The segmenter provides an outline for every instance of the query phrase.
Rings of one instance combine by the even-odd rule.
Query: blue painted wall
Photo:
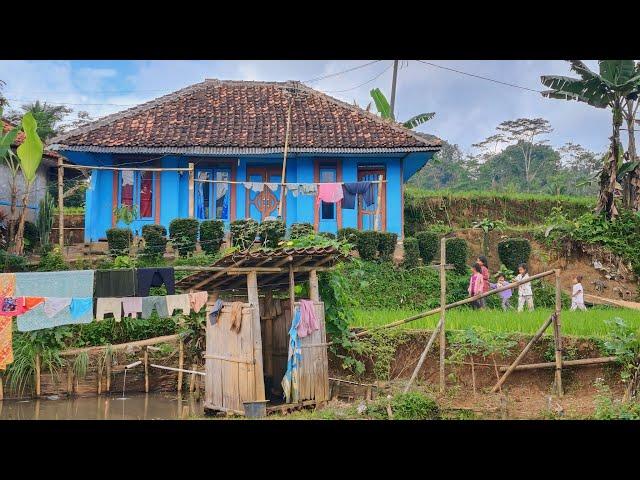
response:
[[[340,160],[342,167],[342,182],[356,182],[359,166],[383,166],[386,170],[386,230],[401,235],[403,218],[402,203],[402,184],[431,158],[432,153],[412,153],[410,154],[378,155],[364,156],[360,155],[326,156],[329,160]],[[85,240],[94,241],[105,238],[105,232],[111,227],[113,203],[113,171],[93,169],[90,187],[86,192]],[[178,172],[160,172],[160,179],[160,223],[168,228],[171,219],[188,216],[188,174]],[[315,202],[312,196],[300,196],[296,198],[288,191],[286,198],[286,222],[288,226],[298,222],[314,223]],[[289,156],[286,173],[288,182],[314,182],[314,160],[324,158],[317,155],[294,155]],[[281,167],[282,155],[266,155],[262,156],[245,156],[219,160],[226,163],[234,162],[237,181],[246,181],[248,166],[271,165]],[[94,154],[82,152],[61,152],[72,162],[85,165],[109,166],[115,163],[136,161],[129,156],[121,158],[107,154]],[[160,166],[167,168],[186,167],[189,161],[197,162],[199,158],[179,156],[165,156],[160,161]],[[247,218],[244,187],[237,185],[235,202],[236,206],[235,219]],[[342,227],[357,227],[357,210],[342,209]],[[336,232],[338,222],[321,222],[320,230]],[[139,230],[144,223],[152,223],[153,220],[135,221],[132,227]]]

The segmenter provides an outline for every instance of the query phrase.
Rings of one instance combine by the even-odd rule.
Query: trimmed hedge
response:
[[[378,249],[378,245],[379,241],[378,236],[378,232],[374,231],[363,231],[358,233],[357,240],[357,249],[360,256],[363,260],[374,260],[376,256]]]
[[[258,222],[252,219],[239,219],[241,220],[236,220],[230,223],[230,227],[232,246],[241,248],[242,249],[248,249],[253,243],[259,232],[259,226]]]
[[[498,252],[501,263],[505,265],[510,271],[517,272],[518,265],[522,263],[528,263],[531,252],[531,246],[529,240],[522,238],[508,238],[498,243]]]
[[[143,237],[145,245],[141,255],[150,258],[159,258],[163,256],[166,249],[167,239],[166,237],[167,231],[165,227],[161,225],[151,224],[142,226],[142,237]]]
[[[446,260],[447,264],[452,264],[455,268],[456,272],[463,274],[467,272],[467,265],[466,265],[468,253],[468,248],[467,243],[464,239],[456,238],[451,238],[446,240]]]
[[[407,237],[404,241],[404,256],[402,264],[403,268],[408,269],[417,268],[420,264],[420,259],[419,244],[417,238]]]
[[[337,239],[340,241],[345,241],[352,244],[356,245],[359,237],[360,231],[355,228],[348,227],[344,228],[338,229],[337,234]]]
[[[199,230],[199,237],[201,249],[208,254],[214,254],[219,251],[224,239],[224,222],[220,220],[205,220],[200,223]]]
[[[279,243],[284,237],[286,233],[286,224],[281,220],[266,220],[259,224],[258,233],[264,246],[270,248],[277,248]]]
[[[186,256],[190,253],[195,252],[197,239],[198,238],[199,222],[193,218],[176,218],[170,222],[169,229],[169,234],[173,244],[173,246],[178,252],[180,256]]]
[[[111,256],[128,255],[130,246],[133,240],[133,234],[131,230],[127,228],[111,228],[106,231],[106,235],[108,244],[109,252]]]
[[[434,259],[438,251],[439,247],[439,237],[435,232],[424,231],[419,233],[415,236],[418,243],[420,254],[424,264],[427,265],[431,263]]]
[[[390,261],[393,255],[397,241],[398,236],[394,233],[384,232],[377,232],[378,236],[378,254],[380,259],[386,261]]]
[[[295,223],[290,226],[289,237],[291,239],[295,239],[303,237],[314,233],[314,228],[312,224],[308,223]]]

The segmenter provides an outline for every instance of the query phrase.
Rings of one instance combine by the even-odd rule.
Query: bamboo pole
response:
[[[378,182],[377,201],[376,208],[374,216],[374,230],[376,231],[381,230],[381,220],[380,216],[381,212],[382,194],[382,175],[378,175]]]
[[[289,264],[289,287],[290,307],[291,317],[293,320],[294,314],[295,292],[295,285],[293,268],[292,264]]]
[[[440,387],[440,393],[444,393],[445,389],[445,366],[446,344],[446,322],[445,318],[446,308],[446,271],[444,267],[446,263],[446,238],[442,237],[440,244],[440,303],[441,307],[440,314],[440,325],[441,323],[439,344],[440,348],[439,365]]]
[[[59,156],[58,161],[58,174],[57,178],[58,196],[58,209],[59,213],[58,226],[58,241],[61,252],[63,254],[64,242],[64,174],[64,167],[63,158]]]
[[[429,339],[425,348],[422,353],[409,381],[404,389],[404,393],[408,392],[410,388],[418,374],[427,356],[427,355],[435,341],[442,326],[443,319],[441,317],[435,329],[432,333]]]
[[[286,130],[285,139],[282,170],[281,177],[281,185],[282,189],[280,193],[280,197],[278,207],[278,218],[282,218],[283,202],[284,204],[286,193],[286,170],[288,149],[290,133],[292,103],[292,102],[291,99],[289,102],[287,118]]]
[[[189,174],[188,183],[188,191],[189,195],[188,206],[188,214],[189,218],[194,218],[194,193],[195,189],[194,184],[195,184],[194,179],[194,163],[188,163],[188,176]]]
[[[182,339],[180,339],[179,346],[179,367],[177,383],[177,390],[179,393],[182,392],[183,375],[184,359],[184,343]]]
[[[514,361],[507,369],[503,375],[492,389],[492,392],[495,393],[499,390],[504,383],[508,377],[515,369],[520,363],[524,357],[536,341],[542,336],[545,331],[553,321],[556,314],[555,315],[555,311],[544,323],[525,347],[519,355]]]
[[[147,347],[144,347],[144,356],[143,354],[144,361],[144,365],[145,385],[145,393],[149,393],[149,362],[148,351]]]
[[[180,334],[172,334],[174,335],[169,335],[142,340],[120,344],[104,346],[84,347],[86,348],[71,349],[60,352],[60,356],[74,356],[84,352],[91,353],[104,350],[110,348],[112,351],[123,350],[136,347],[143,347],[157,344],[171,342],[180,339]]]
[[[69,362],[67,366],[67,393],[70,397],[73,393],[73,368],[71,363]]]
[[[172,367],[165,366],[154,364],[150,364],[150,367],[152,367],[160,369],[172,371],[176,371],[177,372],[181,370],[181,369]],[[196,370],[192,370],[182,369],[182,371],[182,372],[197,375],[206,376],[205,372],[200,372]]]
[[[563,366],[587,366],[612,363],[619,361],[618,357],[613,356],[609,357],[602,357],[563,361]],[[547,362],[519,365],[512,370],[516,371],[521,371],[551,368],[556,368],[556,361],[551,362]],[[502,366],[498,369],[502,372],[506,371],[509,367]]]
[[[560,318],[562,307],[560,270],[556,268],[555,273],[556,302],[555,309],[555,315],[553,324],[554,330],[555,358],[555,362],[556,366],[555,371],[555,384],[558,397],[563,397],[562,374],[563,361],[562,358],[562,348],[561,325],[561,318]]]
[[[510,289],[512,289],[520,285],[554,274],[554,270],[544,272],[540,273],[523,280],[509,284],[508,286],[497,288],[484,293],[445,305],[445,309],[449,309],[470,303],[482,298]],[[364,336],[373,331],[395,327],[407,323],[438,313],[442,310],[442,306],[428,311],[419,313],[413,316],[400,320],[359,332],[354,336],[359,337]]]
[[[112,365],[111,356],[111,352],[108,352],[105,356],[106,370],[105,375],[106,373],[106,383],[105,390],[106,392],[110,392],[111,382],[111,371]]]
[[[319,286],[318,281],[317,271],[314,269],[309,272],[309,290],[310,300],[316,302],[320,302]]]
[[[39,353],[36,353],[35,358],[35,389],[36,397],[39,397],[41,393],[41,358]]]
[[[147,167],[121,167],[99,166],[88,166],[84,165],[68,164],[66,163],[62,165],[67,168],[79,170],[101,170],[124,171],[148,171],[153,172],[172,171],[181,172],[188,171],[188,168],[169,168]]]
[[[190,393],[193,393],[195,389],[195,381],[196,375],[192,373],[190,373],[189,390]],[[195,371],[196,367],[196,363],[192,363],[191,368],[192,371]]]

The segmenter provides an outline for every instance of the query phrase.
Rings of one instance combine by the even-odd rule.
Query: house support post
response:
[[[378,181],[377,200],[375,213],[374,218],[374,230],[377,231],[382,230],[381,211],[382,211],[381,206],[382,198],[383,178],[382,174],[378,176]]]
[[[320,296],[319,291],[318,278],[316,270],[311,270],[309,273],[309,286],[310,299],[315,302],[320,302]]]
[[[265,386],[263,376],[263,362],[262,343],[260,335],[261,330],[260,321],[259,296],[257,280],[257,274],[255,271],[247,273],[247,293],[248,303],[251,304],[253,312],[252,317],[252,324],[253,352],[255,364],[255,400],[260,401],[265,400]]]
[[[194,163],[188,163],[188,176],[189,174],[188,183],[188,191],[189,195],[188,206],[188,214],[189,218],[194,218],[195,214],[194,203],[195,179],[194,172]]]
[[[63,158],[59,157],[57,162],[58,166],[57,184],[58,192],[58,213],[59,217],[58,222],[58,241],[61,253],[64,254],[63,250],[64,246],[64,177],[64,173]]]

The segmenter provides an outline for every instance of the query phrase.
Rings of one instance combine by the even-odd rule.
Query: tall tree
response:
[[[64,127],[63,122],[74,110],[64,105],[52,105],[38,100],[31,103],[25,104],[21,106],[21,111],[14,111],[9,114],[9,119],[14,123],[18,124],[25,113],[30,112],[37,123],[38,127],[37,133],[41,139],[46,140],[64,132]]]
[[[381,117],[390,120],[395,120],[390,105],[385,96],[379,88],[375,88],[370,91],[370,94],[373,100],[377,110]],[[422,113],[417,115],[402,123],[407,129],[412,129],[430,120],[435,116],[435,112],[430,112],[428,113]]]
[[[610,219],[616,219],[618,212],[614,199],[620,194],[621,187],[618,181],[618,169],[622,161],[622,150],[620,142],[620,130],[623,118],[623,106],[628,99],[637,99],[640,88],[640,77],[633,60],[599,60],[599,73],[592,72],[581,60],[570,60],[571,70],[581,78],[574,78],[563,76],[541,76],[541,83],[550,89],[541,93],[548,98],[579,101],[598,108],[610,108],[612,112],[612,126],[611,147],[600,177],[600,188],[596,212],[602,212]]]
[[[538,146],[544,145],[548,141],[540,137],[553,131],[548,121],[542,118],[521,118],[514,120],[508,120],[501,123],[496,127],[498,133],[489,137],[483,141],[472,146],[485,150],[493,148],[495,153],[497,147],[501,144],[516,145],[522,154],[519,159],[522,164],[522,168],[523,176],[528,190],[530,188],[540,169],[544,167],[544,162],[535,162],[533,156],[534,149]],[[489,159],[493,154],[489,153]]]
[[[409,180],[410,184],[419,188],[436,190],[437,189],[459,189],[472,188],[473,174],[473,167],[469,164],[469,160],[465,157],[459,146],[443,141],[441,150],[421,169]]]
[[[7,101],[5,97],[3,96],[2,91],[2,90],[6,84],[7,83],[0,79],[0,108],[2,108],[7,105],[8,102]]]

